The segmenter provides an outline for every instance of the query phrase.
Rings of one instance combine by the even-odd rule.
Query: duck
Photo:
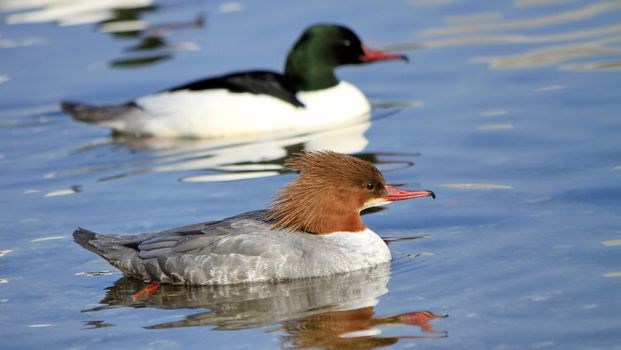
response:
[[[285,168],[298,172],[299,176],[282,188],[266,209],[251,211],[224,219],[185,226],[157,232],[134,235],[104,235],[80,227],[73,232],[74,241],[84,248],[102,257],[126,276],[153,283],[196,285],[226,285],[280,281],[336,275],[375,267],[391,262],[391,253],[385,242],[362,222],[360,212],[364,209],[393,202],[423,197],[435,197],[434,191],[425,190],[407,190],[388,185],[382,173],[372,164],[359,158],[330,151],[316,151],[296,154],[285,162]]]
[[[364,94],[355,86],[336,77],[334,69],[344,65],[357,65],[386,60],[408,60],[407,56],[374,50],[367,47],[351,29],[338,24],[315,24],[306,29],[288,53],[283,74],[265,70],[241,71],[191,82],[120,104],[98,106],[78,102],[64,101],[60,104],[61,110],[78,121],[95,124],[111,128],[114,134],[121,135],[181,138],[217,138],[266,133],[274,131],[291,131],[320,129],[362,118],[368,119],[372,107]]]

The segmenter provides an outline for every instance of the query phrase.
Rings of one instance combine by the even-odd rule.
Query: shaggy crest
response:
[[[300,176],[283,188],[272,202],[267,217],[273,221],[273,226],[277,228],[320,234],[342,231],[363,231],[366,227],[360,217],[359,213],[363,208],[365,202],[373,198],[381,197],[386,193],[384,177],[371,163],[349,156],[333,152],[326,152],[298,153],[284,163],[284,167],[300,172]],[[371,190],[365,187],[370,183],[375,187]]]

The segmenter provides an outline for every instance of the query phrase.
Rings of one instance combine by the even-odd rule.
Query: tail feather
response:
[[[124,274],[142,279],[149,278],[145,269],[144,262],[139,258],[137,249],[138,245],[142,240],[153,236],[154,233],[130,236],[103,235],[83,228],[78,228],[73,233],[74,240],[77,244],[90,251],[100,256],[114,266],[121,270]]]
[[[60,105],[62,111],[70,115],[76,120],[88,123],[103,124],[111,122],[127,116],[133,112],[137,111],[140,108],[134,103],[128,103],[119,105],[105,106],[96,106],[85,104],[66,101],[62,101]]]
[[[92,231],[81,228],[77,228],[73,233],[74,242],[86,249],[103,257],[104,251],[91,243],[93,241],[97,240],[98,234]]]

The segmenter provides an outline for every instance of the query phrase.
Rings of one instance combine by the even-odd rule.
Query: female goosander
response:
[[[300,176],[282,189],[268,209],[249,212],[218,221],[214,221],[157,232],[130,236],[102,235],[80,228],[73,232],[75,242],[102,257],[127,275],[144,280],[176,284],[207,285],[259,282],[325,276],[349,272],[389,262],[391,258],[389,249],[381,238],[365,226],[359,212],[366,208],[401,200],[427,196],[436,197],[432,191],[406,191],[387,185],[383,176],[371,163],[335,152],[314,152],[296,155],[285,163],[286,167],[300,172]]]
[[[323,24],[308,27],[287,55],[284,74],[266,71],[239,72],[177,86],[168,90],[138,98],[134,101],[115,106],[97,106],[68,102],[61,102],[61,109],[80,121],[98,124],[112,128],[117,133],[142,136],[177,137],[202,137],[206,138],[227,137],[281,130],[314,129],[345,122],[357,118],[368,117],[371,107],[363,93],[353,85],[337,79],[334,73],[336,67],[349,64],[360,64],[383,60],[408,59],[403,55],[393,54],[372,50],[365,46],[354,32],[343,26]]]

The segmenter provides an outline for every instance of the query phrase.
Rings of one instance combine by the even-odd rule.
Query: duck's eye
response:
[[[365,186],[367,190],[371,190],[375,189],[376,186],[375,183],[370,182],[365,185]]]
[[[350,45],[351,47],[351,43],[350,40],[345,40],[344,43],[344,45],[349,47]]]

